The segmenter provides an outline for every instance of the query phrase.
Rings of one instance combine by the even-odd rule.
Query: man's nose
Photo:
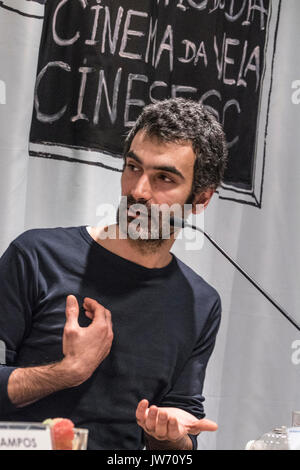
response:
[[[147,175],[143,174],[137,181],[135,186],[131,192],[133,197],[137,200],[141,199],[148,200],[151,198],[151,186]]]

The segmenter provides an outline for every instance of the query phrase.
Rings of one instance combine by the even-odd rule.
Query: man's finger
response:
[[[73,295],[68,295],[66,301],[66,309],[65,307],[66,320],[69,325],[72,324],[78,326],[79,306],[76,297]]]
[[[85,310],[85,314],[89,319],[93,320],[94,316],[94,314],[88,310]]]
[[[212,432],[217,430],[218,429],[218,425],[214,422],[210,420],[206,419],[202,419],[189,426],[189,433],[192,434],[196,434],[203,431],[210,431]]]
[[[113,326],[111,318],[111,313],[110,311],[106,309],[105,316],[106,314],[106,319],[108,327],[108,333],[112,334],[113,335],[114,335],[113,328]]]
[[[170,417],[168,421],[168,436],[170,440],[176,440],[180,438],[180,430],[178,420],[174,417]]]
[[[144,427],[146,431],[147,432],[151,433],[155,433],[156,431],[157,420],[158,412],[158,408],[155,406],[151,406],[149,409],[147,417],[145,423]]]
[[[100,304],[95,300],[90,298],[85,298],[83,304],[84,309],[90,313],[86,313],[88,317],[95,321],[101,320],[102,321],[107,319],[106,309]]]
[[[167,438],[168,428],[168,414],[166,411],[162,410],[159,409],[157,418],[155,434],[157,438],[163,440]]]
[[[100,304],[95,300],[87,297],[85,297],[83,301],[83,307],[90,311],[94,311]]]
[[[144,399],[139,402],[139,403],[136,410],[136,418],[139,423],[140,424],[144,423],[146,419],[146,412],[148,408],[149,404],[148,400]]]
[[[111,320],[111,312],[107,309],[103,309],[105,310],[104,314],[105,312],[105,317],[108,324],[111,325],[112,321]]]

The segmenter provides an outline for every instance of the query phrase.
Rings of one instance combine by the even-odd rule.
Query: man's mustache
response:
[[[128,196],[127,199],[127,209],[129,209],[133,206],[135,205],[139,205],[140,206],[132,209],[137,213],[142,216],[150,216],[151,214],[151,206],[148,202],[143,199],[139,199],[137,200],[133,197],[132,196]]]

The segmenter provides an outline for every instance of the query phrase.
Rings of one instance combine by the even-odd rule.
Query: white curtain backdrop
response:
[[[221,295],[223,306],[223,318],[215,350],[208,367],[204,391],[207,417],[216,421],[220,427],[216,433],[205,433],[199,436],[199,449],[244,449],[248,440],[256,438],[277,425],[291,425],[292,410],[300,409],[299,377],[300,363],[296,341],[300,339],[300,334],[263,295],[259,292],[206,239],[201,250],[188,251],[184,240],[177,240],[172,251],[216,288]],[[0,8],[0,230],[0,254],[18,234],[29,228],[102,224],[98,208],[101,203],[109,203],[117,206],[120,194],[120,174],[98,167],[49,159],[29,157],[28,146],[39,43],[42,26],[42,6],[31,2],[7,0],[10,9]],[[300,0],[283,0],[280,18],[275,58],[266,147],[263,200],[260,208],[221,199],[215,195],[205,214],[205,230],[280,304],[300,322],[300,299],[299,290],[300,268],[299,230],[300,226],[300,169],[299,146],[300,105],[294,104],[292,83],[300,78],[300,39],[298,21],[300,14]],[[22,13],[14,11],[22,4]]]

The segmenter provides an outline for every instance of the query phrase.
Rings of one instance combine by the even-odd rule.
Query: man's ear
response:
[[[202,212],[206,208],[215,192],[215,189],[211,188],[206,189],[206,190],[199,192],[194,195],[194,197],[192,205],[192,213],[194,214],[198,214]]]

